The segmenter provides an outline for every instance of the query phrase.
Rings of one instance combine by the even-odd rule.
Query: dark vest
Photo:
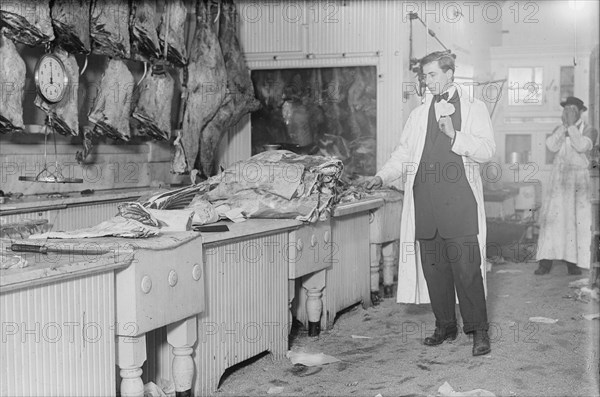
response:
[[[440,130],[435,114],[434,105],[438,96],[434,96],[429,109],[425,144],[415,179],[414,186],[415,224],[415,233],[416,239],[429,239],[435,236],[437,230],[442,238],[451,238],[478,234],[477,204],[466,175],[462,157],[451,151],[451,139]],[[460,134],[461,126],[461,105],[457,91],[449,101],[455,106],[455,111],[451,116],[455,130]]]

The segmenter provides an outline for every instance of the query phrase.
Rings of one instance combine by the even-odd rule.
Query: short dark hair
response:
[[[455,61],[456,55],[451,53],[448,51],[438,51],[429,54],[422,58],[420,62],[421,68],[426,65],[433,62],[437,61],[440,68],[445,72],[449,70],[455,71]]]

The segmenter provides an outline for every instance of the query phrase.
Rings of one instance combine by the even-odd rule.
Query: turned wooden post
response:
[[[389,298],[393,297],[394,272],[395,268],[398,263],[398,247],[395,240],[387,243],[383,245],[382,249],[383,263],[383,274],[384,296],[385,298]]]
[[[308,336],[318,336],[320,333],[320,321],[323,307],[322,296],[322,290],[315,288],[307,290],[307,298],[306,305],[307,315],[309,323],[309,327]]]
[[[196,342],[196,338],[197,332],[196,328],[197,320],[195,316],[166,326],[167,328],[167,341],[172,346],[174,358],[172,365],[172,374],[177,397],[191,397],[192,383],[195,371],[194,361],[192,357],[193,347]]]
[[[322,298],[326,280],[326,271],[325,269],[306,276],[303,279],[303,287],[307,292],[306,308],[308,321],[308,336],[317,336],[320,334],[321,326],[321,322],[323,311],[323,302]]]
[[[381,257],[381,244],[373,243],[370,246],[370,280],[371,300],[373,305],[378,305],[381,299],[379,292],[380,277],[379,273]]]
[[[144,397],[144,385],[141,377],[142,373],[142,366],[146,359],[146,341],[145,334],[135,337],[131,337],[117,336],[117,363],[120,369],[121,382],[120,391],[122,397]]]

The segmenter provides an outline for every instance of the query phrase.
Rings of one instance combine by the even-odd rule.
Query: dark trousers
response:
[[[419,240],[422,266],[428,289],[432,307],[436,320],[436,327],[444,328],[456,326],[455,297],[455,287],[463,323],[463,332],[468,333],[478,330],[488,330],[488,324],[486,304],[483,280],[480,269],[481,259],[477,236],[468,236],[443,239],[437,232],[433,239]]]

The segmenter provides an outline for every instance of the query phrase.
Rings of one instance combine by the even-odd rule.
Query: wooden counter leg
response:
[[[176,397],[190,397],[192,394],[192,384],[195,371],[193,357],[192,359],[193,348],[197,338],[197,320],[195,316],[167,326],[167,341],[172,346],[174,358],[172,365],[172,374],[175,386]]]
[[[379,272],[381,257],[381,244],[371,243],[370,246],[370,280],[371,300],[373,305],[379,305],[381,298],[380,299],[379,287],[380,279]]]
[[[142,373],[142,366],[146,359],[146,341],[145,334],[137,337],[129,337],[117,336],[117,364],[120,369],[120,375],[122,379],[120,387],[120,392],[122,397],[143,397],[144,393],[144,385],[141,377]]]
[[[382,248],[383,262],[383,276],[384,294],[384,298],[392,298],[394,295],[393,291],[394,277],[394,273],[395,267],[398,263],[398,247],[395,241],[385,243]]]
[[[326,271],[325,269],[306,276],[303,279],[303,288],[305,288],[307,292],[306,308],[309,328],[308,333],[309,336],[318,336],[320,333],[323,308],[323,302],[322,298],[326,280]]]

